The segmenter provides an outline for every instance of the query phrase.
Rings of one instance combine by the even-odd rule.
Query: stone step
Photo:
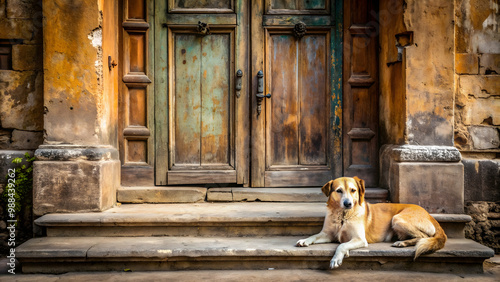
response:
[[[253,202],[257,201],[264,202],[326,202],[326,198],[322,192],[320,187],[308,188],[252,188],[230,187],[216,187],[212,188],[194,187],[121,187],[117,192],[117,200],[122,203],[191,203],[207,201],[210,202]],[[385,202],[388,196],[388,190],[379,188],[367,188],[365,197],[370,202],[374,203],[381,202]]]
[[[47,237],[95,236],[224,236],[228,237],[247,236],[308,236],[319,232],[322,227],[326,210],[326,203],[268,203],[260,202],[248,203],[244,202],[234,203],[203,203],[190,204],[125,204],[102,212],[92,213],[52,214],[45,215],[35,220],[35,224],[45,229]],[[469,215],[435,214],[434,216],[441,224],[450,238],[464,238],[463,229],[465,224],[471,220]]]
[[[21,261],[23,273],[56,273],[82,271],[122,271],[126,269],[133,271],[181,270],[264,269],[326,269],[338,244],[313,245],[306,248],[294,247],[296,241],[303,238],[295,236],[287,237],[280,237],[214,237],[210,238],[196,237],[49,237],[32,239],[17,248],[16,257]],[[469,239],[448,239],[445,248],[433,254],[423,256],[413,262],[414,248],[394,248],[388,243],[371,244],[367,247],[351,251],[350,257],[345,259],[341,269],[401,270],[441,272],[482,273],[482,261],[494,255],[494,251]]]

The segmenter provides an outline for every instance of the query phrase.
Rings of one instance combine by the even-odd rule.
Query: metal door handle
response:
[[[257,112],[259,116],[261,113],[261,108],[262,100],[265,98],[271,98],[271,94],[269,92],[267,95],[263,95],[264,90],[263,79],[263,73],[261,69],[257,74],[258,79],[257,92],[256,96],[257,98]]]

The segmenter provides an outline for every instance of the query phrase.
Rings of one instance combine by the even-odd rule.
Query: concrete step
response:
[[[76,271],[121,271],[128,269],[135,271],[231,269],[326,269],[338,244],[327,244],[315,245],[305,248],[294,247],[296,241],[304,237],[293,236],[289,237],[280,237],[214,237],[210,238],[196,237],[50,237],[32,239],[17,248],[16,257],[21,261],[23,273],[58,273]],[[371,244],[366,248],[351,251],[341,267],[343,269],[401,270],[439,272],[482,273],[482,261],[494,255],[492,250],[468,239],[449,239],[444,249],[413,261],[414,248],[394,248],[388,243]]]
[[[248,203],[244,202],[234,203],[204,203],[190,204],[125,204],[102,212],[90,213],[52,214],[45,215],[35,220],[35,224],[44,228],[48,237],[97,236],[222,236],[228,237],[247,236],[308,236],[319,232],[322,227],[326,210],[326,203],[268,203],[260,202]],[[470,216],[457,214],[435,214],[434,216],[441,224],[450,238],[464,238],[463,229],[465,224],[471,220]]]
[[[252,188],[230,187],[216,187],[212,188],[196,187],[121,187],[117,192],[117,200],[122,203],[191,203],[208,201],[209,202],[294,202],[326,202],[326,198],[322,192],[320,187],[308,188]],[[371,203],[386,202],[388,195],[387,189],[375,188],[367,188],[365,197]]]

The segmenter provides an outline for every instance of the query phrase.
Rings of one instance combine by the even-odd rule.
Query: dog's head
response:
[[[323,193],[328,197],[328,205],[335,208],[350,209],[357,205],[361,205],[364,203],[365,189],[365,184],[363,180],[356,177],[352,178],[348,177],[343,177],[332,180],[325,184],[322,188]]]

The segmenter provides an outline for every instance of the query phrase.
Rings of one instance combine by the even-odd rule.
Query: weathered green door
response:
[[[156,53],[159,58],[156,63],[163,68],[157,68],[156,77],[163,75],[156,85],[157,104],[156,109],[161,112],[157,117],[157,131],[162,131],[157,137],[156,185],[169,185],[220,183],[249,184],[248,167],[248,87],[244,76],[236,76],[237,69],[245,74],[247,63],[247,31],[241,22],[246,20],[246,7],[237,1],[229,0],[184,1],[170,0],[164,2],[156,1],[156,28],[163,29],[156,32],[157,48]],[[241,80],[240,84],[241,90],[236,90],[237,77]]]

